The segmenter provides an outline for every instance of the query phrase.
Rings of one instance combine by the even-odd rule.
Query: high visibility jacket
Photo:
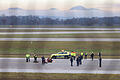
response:
[[[87,53],[84,54],[87,55]]]
[[[71,56],[76,56],[76,52],[71,52]]]
[[[26,54],[26,57],[29,58],[30,56],[30,54]]]
[[[33,56],[37,58],[37,55],[35,55]]]
[[[81,53],[81,57],[82,56],[85,54]]]

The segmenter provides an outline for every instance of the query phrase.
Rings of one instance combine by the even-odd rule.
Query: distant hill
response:
[[[94,8],[86,8],[82,6],[76,6],[74,7],[73,7],[69,10],[97,10],[101,11],[101,10]]]
[[[24,9],[18,8],[8,8],[8,10],[22,10]]]
[[[56,8],[51,8],[48,10],[59,10]]]
[[[74,7],[73,7],[69,10],[86,10],[88,9],[82,6],[76,6]]]
[[[17,16],[28,16],[30,15],[35,16],[39,16],[41,18],[47,17],[52,18],[68,19],[75,18],[80,18],[89,17],[87,18],[92,17],[107,17],[120,16],[120,14],[118,13],[110,12],[101,10],[94,8],[86,8],[82,6],[76,6],[69,9],[70,10],[65,10],[63,11],[59,10],[56,8],[51,8],[47,10],[26,10],[19,8],[10,8],[6,10],[1,10],[0,12],[0,16],[4,15],[7,16],[14,16],[12,15]]]

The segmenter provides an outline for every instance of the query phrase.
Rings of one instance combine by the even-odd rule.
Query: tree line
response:
[[[38,16],[0,16],[0,25],[74,25],[89,26],[97,26],[95,25],[102,26],[120,26],[120,17],[103,17],[99,18],[95,17],[89,18],[76,18],[66,19],[52,18],[44,17],[46,18],[41,18]]]

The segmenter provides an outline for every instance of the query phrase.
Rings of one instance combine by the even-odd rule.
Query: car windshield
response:
[[[57,54],[67,54],[67,52],[60,52]]]

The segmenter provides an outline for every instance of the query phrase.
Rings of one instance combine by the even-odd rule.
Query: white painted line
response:
[[[66,32],[68,31],[64,32],[60,31],[62,32],[0,32],[0,35],[7,35],[20,34],[86,34],[90,33],[88,34],[99,33],[120,33],[120,31],[78,31],[76,32],[72,31]]]
[[[120,42],[120,38],[0,38],[0,41],[107,41],[107,42],[111,41]]]
[[[54,28],[50,27],[52,28],[0,28],[0,29],[4,29],[17,30],[120,30],[120,28]]]
[[[37,69],[0,69],[0,72],[21,72],[34,73],[73,73],[77,74],[78,73],[82,73],[95,74],[120,74],[120,71],[110,71],[96,70],[91,70],[93,71],[87,70],[88,71],[84,70],[47,70],[43,69],[37,70],[39,69],[35,70]]]

